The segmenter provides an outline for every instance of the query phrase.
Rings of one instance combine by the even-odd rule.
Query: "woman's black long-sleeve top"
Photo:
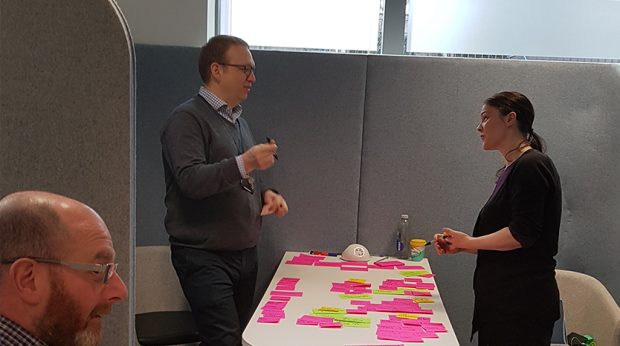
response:
[[[475,302],[472,335],[483,325],[489,325],[510,323],[516,326],[522,325],[551,324],[559,318],[559,294],[555,277],[555,256],[558,250],[558,240],[562,207],[562,195],[559,175],[551,159],[546,155],[533,149],[524,153],[500,175],[494,192],[480,212],[472,234],[477,237],[493,233],[507,227],[515,239],[521,244],[522,248],[509,251],[498,251],[482,250],[478,251],[474,282]]]

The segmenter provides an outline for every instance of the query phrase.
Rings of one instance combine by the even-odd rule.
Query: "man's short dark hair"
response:
[[[244,46],[249,49],[249,45],[242,39],[234,36],[224,35],[218,35],[213,37],[201,48],[199,56],[199,70],[203,83],[206,84],[210,81],[211,75],[210,66],[214,63],[225,63],[226,53],[231,46],[236,45]]]

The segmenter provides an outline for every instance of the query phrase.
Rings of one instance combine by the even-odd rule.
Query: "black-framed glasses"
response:
[[[254,73],[254,75],[256,70],[254,66],[248,65],[234,64],[222,63],[218,62],[218,64],[225,66],[230,66],[235,67],[245,74],[247,79],[253,73]]]
[[[254,178],[250,176],[247,177],[242,179],[241,178],[240,184],[243,189],[251,194],[253,194],[255,190],[255,185]]]
[[[101,280],[103,284],[107,284],[109,280],[116,272],[119,263],[98,264],[86,263],[71,262],[67,261],[50,259],[34,257],[24,257],[32,260],[39,263],[58,265],[64,266],[72,269],[87,272],[93,272],[97,274],[103,276]],[[15,259],[1,260],[0,264],[11,264],[17,261],[19,258]]]

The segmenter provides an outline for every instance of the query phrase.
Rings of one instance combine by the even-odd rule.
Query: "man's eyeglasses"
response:
[[[236,67],[238,69],[246,75],[246,78],[250,78],[248,77],[253,73],[255,73],[255,67],[250,65],[231,64],[225,63],[220,63],[218,62],[219,65]]]
[[[87,272],[93,272],[97,274],[102,276],[102,283],[106,284],[116,272],[117,266],[118,268],[118,263],[99,264],[83,263],[71,262],[59,260],[49,259],[34,257],[24,257],[35,261],[39,263],[51,264],[64,266],[72,269]],[[11,264],[17,261],[19,259],[8,259],[6,260],[1,260],[0,263],[3,264]]]

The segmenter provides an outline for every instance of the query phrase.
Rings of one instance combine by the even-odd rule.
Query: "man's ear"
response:
[[[38,265],[34,260],[26,258],[20,258],[11,265],[6,279],[11,281],[10,283],[18,297],[25,302],[31,304],[36,304],[44,300],[48,285],[49,276],[42,266]]]
[[[221,79],[222,69],[221,65],[220,65],[217,63],[214,62],[210,65],[211,79],[218,81]]]

